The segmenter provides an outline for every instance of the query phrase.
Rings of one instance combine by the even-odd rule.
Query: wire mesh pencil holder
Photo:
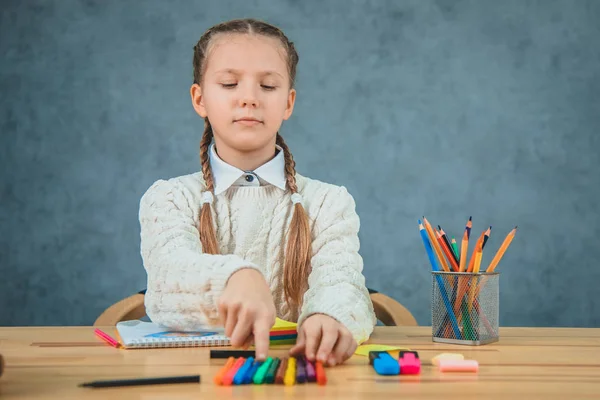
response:
[[[482,345],[498,341],[499,337],[499,273],[432,272],[432,338],[434,342],[469,345]]]

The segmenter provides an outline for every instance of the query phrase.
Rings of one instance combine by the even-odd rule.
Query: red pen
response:
[[[94,332],[97,336],[110,345],[116,348],[119,348],[120,346],[119,342],[117,341],[107,334],[99,329],[96,328]]]

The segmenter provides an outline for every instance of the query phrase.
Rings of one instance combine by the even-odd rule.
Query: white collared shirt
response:
[[[257,186],[273,185],[282,190],[286,190],[285,165],[283,150],[280,146],[276,145],[278,152],[274,158],[253,171],[244,171],[225,162],[217,155],[214,142],[210,147],[209,156],[214,182],[214,194],[218,195],[225,191],[232,186]]]

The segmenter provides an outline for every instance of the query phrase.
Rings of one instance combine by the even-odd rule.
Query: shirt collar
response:
[[[226,190],[234,184],[240,177],[244,175],[245,171],[233,166],[222,160],[218,155],[215,148],[214,142],[210,147],[209,156],[214,183],[214,194],[218,195]],[[283,150],[280,146],[276,145],[278,152],[274,158],[259,167],[253,171],[246,171],[255,173],[261,179],[277,187],[282,190],[286,190],[285,165]]]

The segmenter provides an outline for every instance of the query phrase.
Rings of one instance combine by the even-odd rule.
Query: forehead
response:
[[[209,47],[206,71],[206,74],[216,73],[222,70],[232,69],[249,73],[259,73],[265,71],[275,71],[285,77],[288,77],[287,67],[286,52],[282,45],[278,39],[260,35],[238,34],[227,34],[214,38]]]

